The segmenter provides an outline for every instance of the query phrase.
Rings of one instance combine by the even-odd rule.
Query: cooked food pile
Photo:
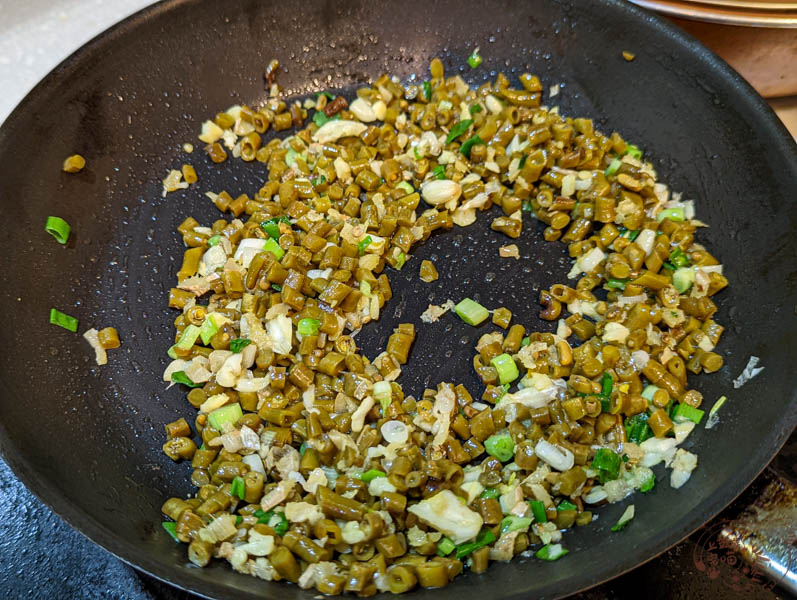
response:
[[[187,248],[168,304],[179,311],[164,381],[191,387],[186,399],[196,411],[192,428],[184,418],[167,425],[164,451],[171,459],[191,461],[195,497],[164,502],[165,529],[187,546],[190,562],[205,567],[214,557],[227,560],[235,570],[267,580],[285,580],[327,595],[350,592],[363,596],[445,586],[466,568],[478,573],[519,554],[552,561],[564,556],[563,531],[592,522],[594,506],[652,490],[658,478],[651,468],[664,462],[673,488],[683,486],[697,465],[697,456],[680,446],[703,416],[701,393],[689,387],[688,375],[719,370],[724,360],[714,350],[722,333],[712,296],[728,285],[718,261],[694,238],[700,226],[691,203],[670,192],[639,149],[615,133],[603,135],[588,118],[569,118],[542,104],[544,90],[538,77],[523,73],[518,89],[503,75],[472,90],[459,75],[446,77],[440,59],[432,60],[429,80],[417,85],[384,74],[350,100],[326,92],[301,103],[282,100],[270,64],[272,96],[263,107],[234,106],[203,125],[200,137],[212,162],[241,159],[267,175],[267,183],[251,194],[207,193],[224,216],[204,225],[190,216],[178,228]],[[402,368],[412,368],[412,344],[424,327],[404,322],[389,336],[384,353],[369,359],[357,347],[356,332],[379,316],[392,296],[389,272],[409,268],[412,249],[437,231],[466,226],[488,217],[497,235],[514,239],[541,223],[545,240],[564,242],[574,265],[563,281],[540,293],[541,320],[462,298],[424,312],[424,321],[458,318],[481,329],[471,363],[484,387],[470,390],[453,380],[412,395],[399,384]],[[195,170],[183,168],[164,180],[164,194],[197,181]],[[436,265],[426,261],[419,267],[422,281],[437,279]],[[520,258],[509,239],[501,256]],[[615,528],[625,526],[635,514],[631,505]],[[286,133],[268,140],[269,128]]]

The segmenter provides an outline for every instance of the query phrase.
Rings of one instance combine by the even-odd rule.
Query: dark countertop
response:
[[[19,482],[4,462],[0,462],[0,598],[42,598],[62,600],[82,599],[145,600],[195,600],[196,596],[176,589],[130,567],[88,540],[56,516]],[[797,436],[793,435],[780,455],[736,501],[706,526],[661,556],[625,575],[573,597],[574,600],[639,600],[641,592],[647,600],[670,599],[775,600],[795,597],[775,585],[761,573],[749,568],[736,553],[718,547],[717,536],[723,524],[734,518],[758,496],[765,486],[776,478],[778,472],[792,478],[796,475]]]

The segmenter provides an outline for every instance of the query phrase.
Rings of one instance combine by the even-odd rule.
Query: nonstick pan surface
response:
[[[254,192],[266,176],[259,165],[233,161],[213,167],[199,150],[187,159],[197,167],[200,184],[162,199],[160,179],[185,161],[182,142],[196,142],[200,121],[233,104],[263,101],[263,68],[273,56],[284,66],[279,82],[296,96],[329,88],[347,93],[384,71],[424,80],[431,57],[441,56],[447,69],[477,84],[503,70],[512,78],[527,70],[540,75],[546,87],[562,83],[562,94],[546,101],[572,116],[591,116],[602,131],[616,130],[645,149],[664,181],[696,201],[698,216],[712,225],[698,237],[721,259],[732,285],[720,294],[718,320],[728,327],[719,347],[727,361],[720,373],[695,379],[709,406],[721,395],[728,395],[718,428],[697,430],[685,446],[699,453],[699,468],[680,492],[663,483],[649,494],[633,497],[638,517],[619,535],[608,531],[629,501],[599,510],[599,521],[564,536],[571,555],[553,564],[529,559],[494,565],[483,575],[466,574],[444,590],[412,592],[444,600],[470,593],[481,598],[553,598],[575,592],[631,569],[679,541],[726,506],[768,462],[795,426],[795,326],[797,154],[794,142],[756,93],[717,57],[689,37],[638,8],[615,1],[441,2],[262,2],[254,0],[187,0],[160,3],[120,23],[66,60],[30,93],[0,129],[0,196],[5,224],[0,253],[5,258],[0,331],[0,451],[13,470],[35,493],[78,530],[128,563],[180,587],[211,597],[311,599],[317,593],[237,575],[219,561],[204,570],[187,565],[185,546],[175,545],[161,530],[159,509],[164,498],[190,492],[188,465],[175,465],[161,453],[164,423],[194,414],[179,389],[165,390],[161,381],[174,313],[165,307],[183,249],[175,228],[189,213],[206,224],[218,217],[203,191]],[[538,320],[537,292],[564,277],[569,265],[564,245],[543,243],[533,222],[519,241],[522,261],[499,260],[496,248],[507,241],[489,229],[490,215],[482,215],[475,226],[432,237],[401,272],[391,274],[395,294],[381,320],[358,337],[371,357],[380,351],[396,322],[416,322],[428,303],[471,296],[490,306],[506,305],[527,327],[552,327]],[[420,329],[402,383],[414,395],[441,381],[457,381],[481,393],[469,360],[480,331],[448,317]],[[82,328],[116,326],[124,343],[104,367],[94,367],[92,351],[80,337],[48,324],[50,306],[79,317]],[[67,247],[55,243],[42,228],[51,213],[71,222],[73,234]],[[738,391],[731,386],[751,355],[759,356],[766,371]],[[442,277],[431,286],[417,280],[417,264],[433,257]],[[63,159],[75,152],[87,157],[87,169],[75,176],[60,172]],[[485,61],[474,71],[464,61],[477,45]],[[637,53],[633,63],[622,59],[624,49]]]

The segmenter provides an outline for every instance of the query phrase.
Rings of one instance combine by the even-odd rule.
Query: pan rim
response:
[[[169,584],[207,598],[224,597],[233,591],[227,585],[197,579],[189,571],[173,570],[161,562],[153,559],[133,543],[116,536],[87,513],[69,501],[60,490],[38,471],[17,451],[6,428],[0,424],[0,455],[29,490],[55,513],[77,531],[124,562]],[[781,422],[782,428],[770,430],[768,438],[774,446],[772,453],[766,452],[737,471],[734,478],[700,504],[699,517],[685,518],[680,527],[660,535],[650,555],[626,565],[619,565],[600,581],[579,583],[579,589],[588,589],[631,570],[649,561],[688,536],[732,502],[766,466],[786,440],[797,423],[797,414],[793,413]],[[744,79],[716,55],[683,31],[636,6],[617,0],[601,0],[616,11],[624,11],[638,19],[648,21],[676,43],[680,43],[695,59],[698,64],[716,73],[748,96],[746,100],[751,109],[764,113],[760,117],[766,128],[761,135],[775,144],[791,148],[793,166],[797,166],[797,145],[765,102]],[[0,127],[0,141],[14,129],[26,105],[44,93],[68,71],[80,65],[85,58],[120,36],[124,36],[149,19],[196,4],[202,0],[162,0],[129,16],[95,37],[71,54],[30,90]],[[544,588],[539,592],[561,598],[562,592]],[[236,590],[236,597],[256,597],[248,593]],[[522,597],[523,592],[515,592],[511,597]]]

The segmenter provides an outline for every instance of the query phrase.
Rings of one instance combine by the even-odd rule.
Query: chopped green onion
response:
[[[490,364],[495,368],[498,373],[499,380],[501,384],[511,383],[517,379],[519,375],[519,371],[513,358],[508,354],[504,353],[491,359]]]
[[[633,504],[628,506],[616,524],[611,527],[611,532],[617,532],[623,529],[634,517],[635,509]]]
[[[561,501],[557,507],[557,511],[574,510],[578,510],[578,507],[573,503],[566,499]]]
[[[61,312],[54,308],[50,308],[50,313],[49,320],[51,324],[57,325],[71,332],[77,332],[78,326],[78,319]]]
[[[672,415],[675,420],[680,421],[690,420],[696,424],[700,424],[704,415],[704,411],[691,406],[687,404],[677,404],[674,409]]]
[[[493,456],[502,462],[509,462],[514,456],[514,442],[512,438],[509,434],[493,434],[484,441],[485,451],[491,456]]]
[[[268,525],[269,522],[274,515],[274,511],[263,511],[262,509],[258,509],[252,514],[258,519],[257,524],[264,524]]]
[[[68,240],[71,230],[70,225],[64,220],[56,216],[48,216],[45,225],[45,231],[51,235],[61,244],[66,244]]]
[[[213,316],[208,314],[200,327],[200,337],[204,345],[208,345],[214,335],[218,332],[219,326],[216,324]]]
[[[626,440],[633,443],[639,444],[652,437],[653,433],[648,424],[649,416],[647,413],[639,413],[626,419],[625,424]]]
[[[190,324],[184,329],[178,342],[168,350],[167,354],[172,358],[177,358],[176,349],[182,350],[186,352],[190,350],[195,343],[201,332],[200,327]]]
[[[277,261],[281,260],[285,252],[279,245],[275,239],[269,238],[265,243],[264,250],[273,254]]]
[[[642,230],[632,230],[628,232],[628,238],[632,243],[637,238],[641,231]]]
[[[532,519],[527,517],[518,517],[513,515],[509,515],[504,517],[500,524],[500,535],[502,535],[516,531],[527,531],[532,522]]]
[[[621,457],[615,452],[606,448],[600,448],[596,453],[591,466],[600,472],[598,478],[602,484],[608,481],[618,479],[621,462]]]
[[[297,332],[304,336],[311,336],[318,335],[320,325],[320,321],[316,319],[310,318],[303,318],[298,321],[297,327]]]
[[[547,561],[554,561],[569,553],[569,551],[562,547],[561,544],[547,544],[535,553],[535,557]]]
[[[668,262],[664,262],[662,265],[662,268],[671,271],[675,271],[676,269],[676,267]]]
[[[211,411],[208,415],[208,421],[211,427],[221,432],[224,424],[229,423],[235,424],[243,415],[241,407],[239,403],[233,403],[235,404],[226,405]]]
[[[530,338],[531,337],[527,336],[523,338],[521,342],[521,347],[524,347],[529,345],[530,343]]]
[[[416,160],[421,160],[423,157],[418,151],[416,147],[413,147],[413,152]]]
[[[636,159],[642,159],[642,151],[636,146],[632,144],[627,144],[625,153],[631,156]]]
[[[479,104],[474,104],[469,107],[469,111],[471,115],[475,114],[482,111],[483,107]]]
[[[404,252],[400,252],[397,258],[396,259],[396,268],[400,270],[401,269],[402,269],[406,261],[406,255]]]
[[[162,526],[164,529],[171,537],[176,543],[180,541],[177,536],[176,531],[176,522],[162,522]]]
[[[240,353],[244,348],[252,343],[252,341],[248,339],[244,338],[235,338],[230,341],[230,350],[234,353]]]
[[[672,275],[672,281],[673,285],[679,293],[684,293],[694,284],[696,277],[695,270],[691,267],[683,267],[674,271]],[[663,264],[667,266],[667,263]]]
[[[480,493],[480,498],[491,499],[498,499],[500,496],[500,492],[495,488],[490,487],[483,490],[481,494]]]
[[[302,443],[299,448],[299,452],[300,456],[303,456],[306,451],[307,447],[307,446],[306,442],[302,442]]]
[[[641,396],[650,402],[652,402],[655,394],[660,388],[657,386],[649,384],[642,390]]]
[[[489,317],[489,313],[487,309],[470,298],[465,298],[457,304],[454,308],[455,313],[466,323],[470,325],[475,326],[481,323]]]
[[[468,58],[467,62],[470,67],[474,69],[478,67],[482,62],[482,58],[479,53],[477,47]]]
[[[440,541],[437,546],[437,554],[442,557],[446,556],[452,552],[456,549],[456,545],[447,537],[443,537]]]
[[[625,290],[626,285],[627,281],[623,279],[609,278],[606,286],[611,289]]]
[[[220,242],[221,238],[221,235],[217,234],[212,236],[208,239],[208,247],[212,247],[216,245]]]
[[[479,136],[474,134],[474,135],[463,143],[460,148],[460,153],[469,158],[472,146],[478,144],[484,144],[484,142]]]
[[[284,535],[288,530],[290,525],[288,520],[285,516],[284,512],[276,513],[280,518],[280,522],[273,528],[276,534],[280,536]]]
[[[712,407],[709,412],[707,420],[705,425],[706,429],[711,429],[719,422],[719,418],[717,414],[719,410],[724,404],[727,400],[727,396],[721,396]]]
[[[326,177],[323,175],[319,175],[321,176],[314,177],[310,179],[311,184],[313,187],[317,187],[324,184],[326,181]]]
[[[623,162],[617,158],[614,158],[609,165],[605,170],[605,175],[608,176],[616,174]]]
[[[371,286],[369,282],[363,279],[360,283],[359,289],[362,295],[368,298],[372,297],[371,290]]]
[[[392,388],[390,382],[385,381],[374,382],[373,391],[373,398],[379,402],[382,408],[383,414],[384,412],[390,404],[392,399]]]
[[[366,483],[370,483],[374,479],[388,476],[386,474],[386,473],[378,469],[370,469],[364,472],[360,477],[362,481]]]
[[[438,165],[433,169],[432,173],[435,178],[439,180],[443,180],[446,179],[445,169],[445,165]]]
[[[612,375],[607,371],[605,371],[602,376],[601,383],[602,392],[601,390],[601,396],[606,397],[610,397],[613,390],[614,382]]]
[[[674,250],[673,250],[669,257],[670,262],[676,267],[680,268],[688,266],[691,262],[689,258],[683,251],[679,246]]]
[[[430,81],[424,81],[422,85],[423,89],[423,94],[426,100],[431,100],[432,94],[432,90]]]
[[[371,236],[369,235],[357,243],[357,250],[359,256],[363,256],[367,248],[373,241]]]
[[[281,292],[282,290],[282,286],[278,284],[272,284],[271,287],[274,290],[278,292]]]
[[[639,488],[641,492],[646,493],[654,488],[656,479],[654,474],[651,474],[650,476]]]
[[[465,133],[468,129],[473,123],[473,119],[466,119],[456,123],[450,130],[445,143],[449,144]]]
[[[243,517],[240,515],[236,515],[236,519],[235,523],[237,527],[238,526],[243,522]]]
[[[661,210],[656,217],[658,222],[662,222],[666,218],[672,221],[677,222],[683,222],[685,219],[685,215],[683,207],[676,207]]]
[[[542,523],[547,523],[547,518],[545,506],[543,502],[538,500],[531,500],[529,502],[534,520],[535,522]]]
[[[230,491],[231,496],[237,496],[239,499],[244,500],[245,488],[244,480],[240,476],[236,476],[232,481]]]
[[[313,116],[312,120],[319,128],[325,124],[330,121],[338,120],[342,119],[339,113],[334,115],[333,117],[327,117],[323,110],[319,111],[317,110]]]
[[[279,217],[275,217],[261,223],[261,228],[273,239],[278,240],[280,236],[279,223],[285,223],[290,224],[290,219],[286,216]]]
[[[482,532],[481,532],[475,541],[461,544],[457,547],[457,551],[456,555],[457,559],[461,559],[479,549],[490,544],[496,540],[496,537],[490,529],[486,529]]]
[[[313,95],[316,99],[320,97],[321,96],[326,96],[329,100],[333,100],[337,97],[335,95],[328,91],[320,91],[322,92],[317,92]]]
[[[406,192],[407,195],[411,194],[415,191],[411,184],[406,181],[403,181],[396,185],[396,189],[400,189]]]
[[[182,384],[192,388],[204,387],[204,383],[195,383],[187,376],[185,372],[181,370],[171,373],[171,382]]]

